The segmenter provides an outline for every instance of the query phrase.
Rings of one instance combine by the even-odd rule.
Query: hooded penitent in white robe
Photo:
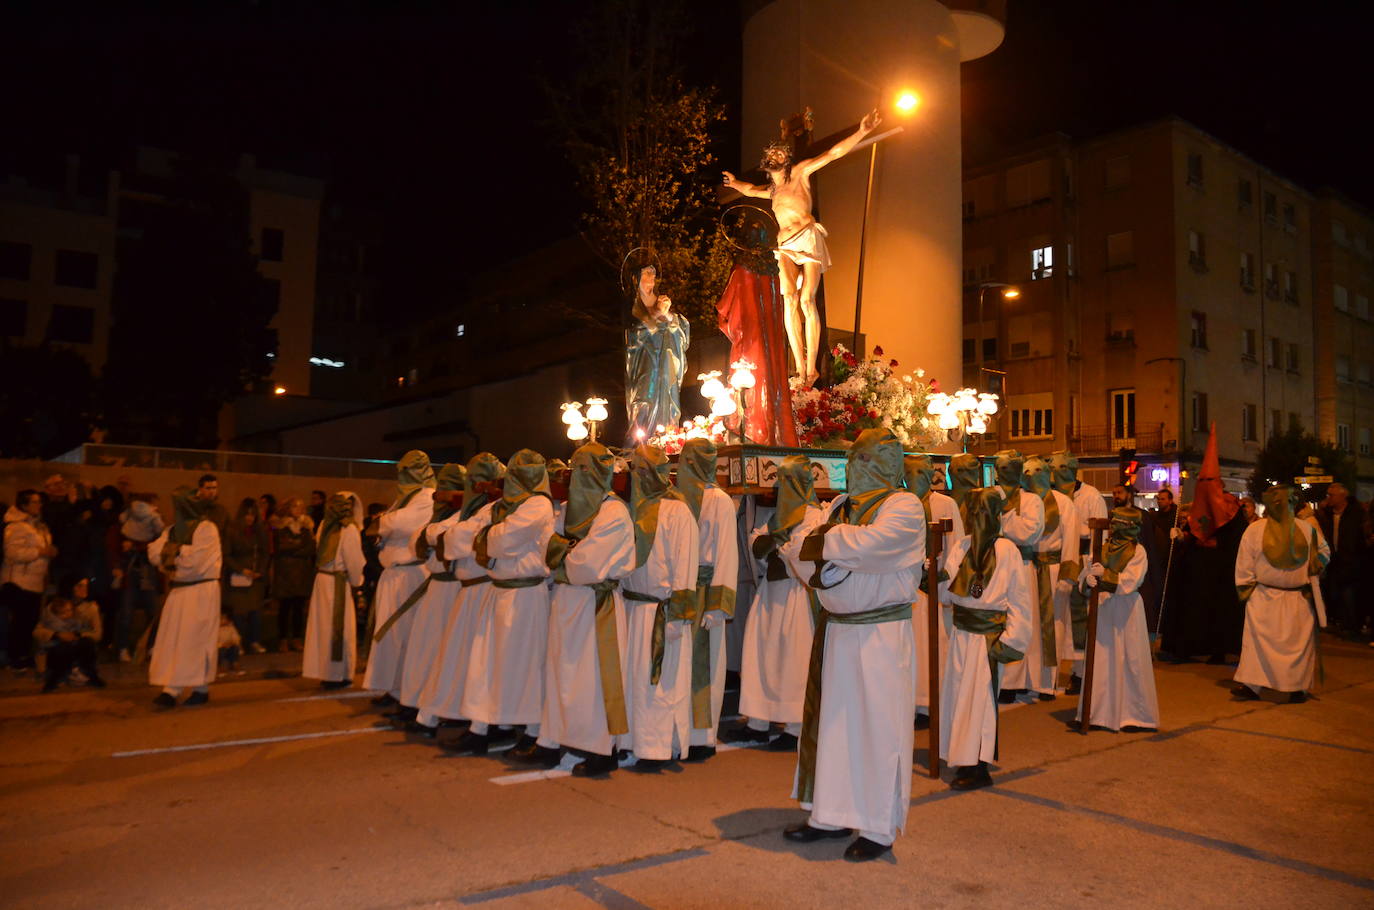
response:
[[[375,629],[379,631],[403,603],[415,592],[428,576],[428,571],[416,554],[415,542],[433,516],[433,490],[422,486],[404,506],[386,511],[379,518],[379,559],[383,569],[375,591]],[[364,681],[364,688],[387,692],[399,700],[406,647],[414,617],[413,607],[400,617],[379,640],[372,643]]]
[[[801,805],[810,811],[809,825],[818,828],[854,828],[874,843],[890,844],[905,824],[910,797],[914,709],[914,636],[909,618],[863,624],[828,623],[825,631],[813,798]],[[911,492],[896,490],[879,504],[871,524],[837,524],[824,535],[823,557],[826,564],[821,582],[831,587],[816,591],[825,611],[835,614],[857,614],[915,602],[918,591],[914,567],[925,559],[925,518],[920,500]],[[799,575],[814,569],[813,563],[799,561],[804,536],[795,533],[783,552]],[[839,520],[848,495],[832,501],[826,520]],[[807,745],[804,737],[799,762]]]
[[[487,539],[489,584],[481,586],[484,592],[474,618],[474,630],[459,714],[477,724],[536,725],[540,722],[550,603],[545,556],[555,523],[554,503],[545,495],[531,495],[502,521],[490,526]],[[503,587],[499,582],[540,578],[540,583],[525,587]]]
[[[960,629],[956,623],[952,626],[941,695],[940,726],[941,757],[950,766],[967,767],[994,760],[997,751],[998,683],[990,664],[988,642],[983,634]],[[1036,633],[1032,612],[1034,605],[1019,552],[1011,541],[1001,537],[993,544],[997,565],[979,598],[951,594],[948,581],[940,583],[941,603],[1003,613],[1008,617],[1000,639],[1002,645],[1024,654],[1029,640]],[[973,540],[967,536],[957,541],[944,559],[945,574],[953,580]],[[1000,672],[1005,665],[997,664]]]
[[[634,528],[627,505],[616,495],[608,495],[603,501],[585,537],[570,549],[562,564],[569,583],[555,583],[549,624],[544,699],[538,744],[548,748],[567,747],[610,756],[627,734],[615,737],[609,732],[601,671],[596,611],[597,591],[587,586],[625,578],[633,569],[636,554]],[[622,683],[622,697],[628,701],[626,687],[628,631],[623,597],[619,589],[609,592],[614,604],[615,659]],[[563,534],[563,522],[560,518],[557,531]]]
[[[452,567],[460,587],[441,635],[441,643],[419,698],[418,722],[431,726],[440,718],[457,720],[461,717],[461,704],[479,608],[489,586],[487,570],[474,559],[473,544],[478,533],[490,523],[493,503],[489,503],[451,528],[442,537],[443,557]]]
[[[913,630],[915,638],[915,695],[918,714],[929,715],[930,683],[928,670],[929,654],[929,598],[925,592],[919,592],[913,607]],[[945,533],[942,543],[942,554],[965,534],[959,509],[953,498],[933,490],[928,496],[932,523],[947,519],[952,521],[952,530]],[[939,638],[939,666],[942,674],[947,652],[950,620],[947,610],[942,610],[941,620],[937,627]],[[916,569],[918,585],[924,576],[924,559]]]
[[[652,547],[644,564],[633,570],[623,581],[629,643],[626,674],[632,748],[637,759],[664,760],[687,754],[691,728],[691,621],[671,620],[665,624],[665,643],[660,678],[656,685],[651,680],[654,623],[659,603],[671,600],[677,592],[695,592],[699,562],[697,525],[687,504],[665,496],[659,504],[657,527]],[[628,595],[631,591],[653,598],[652,602],[639,601]]]
[[[425,592],[412,610],[414,614],[408,639],[402,673],[399,700],[403,706],[418,708],[421,695],[442,648],[444,631],[451,617],[453,607],[462,589],[460,582],[436,548],[440,536],[459,523],[461,515],[456,511],[444,519],[428,524],[422,533],[429,550],[425,563],[428,578]]]
[[[319,567],[315,575],[309,606],[302,664],[302,677],[329,681],[351,680],[356,666],[357,634],[353,589],[362,586],[365,559],[361,546],[361,535],[357,525],[349,524],[340,529],[338,547],[334,559],[326,566]],[[337,661],[331,659],[336,582],[334,573],[344,572],[347,577],[344,593],[343,658]]]
[[[726,621],[733,618],[735,589],[738,582],[739,562],[739,536],[736,508],[732,498],[717,486],[709,485],[703,492],[698,529],[700,572],[710,572],[712,578],[703,608],[706,613],[717,612],[717,618],[709,621],[710,628],[687,643],[688,654],[687,663],[691,663],[690,650],[699,639],[708,640],[710,653],[710,678],[709,717],[704,728],[694,722],[689,744],[714,746],[723,705],[726,672],[725,645]],[[712,600],[729,601],[716,604]]]
[[[1002,535],[1021,549],[1036,550],[1044,530],[1044,506],[1040,497],[1022,489],[1017,510],[1003,512],[1001,517]],[[1023,651],[1026,659],[1008,664],[1004,667],[1001,689],[1028,689],[1027,698],[1034,699],[1036,686],[1040,680],[1039,674],[1050,668],[1043,668],[1040,635],[1034,635]],[[1032,617],[1038,617],[1038,600],[1035,569],[1031,559],[1022,557],[1023,569],[1026,575],[1024,589],[1030,600],[1028,608]],[[1032,677],[1028,668],[1040,671]]]
[[[757,589],[746,620],[740,676],[740,713],[749,718],[755,729],[764,730],[768,722],[784,723],[792,735],[799,735],[815,624],[809,590],[797,574],[797,566],[781,560],[786,577],[768,580],[768,560],[754,560]],[[808,507],[799,525],[792,530],[790,539],[802,539],[824,519],[826,512],[822,508]],[[750,553],[755,540],[771,532],[766,512],[763,524],[750,535]]]
[[[214,680],[217,668],[221,589],[219,581],[221,570],[221,549],[218,529],[212,521],[203,518],[195,526],[190,544],[183,545],[177,553],[174,570],[169,574],[170,589],[162,610],[151,655],[149,674],[150,684],[170,689],[205,686]],[[162,552],[167,542],[169,532],[165,532],[149,545],[148,556],[152,564],[161,565]]]
[[[1143,602],[1138,590],[1147,572],[1148,560],[1144,545],[1137,545],[1132,557],[1119,576],[1116,591],[1100,593],[1097,614],[1090,724],[1114,730],[1127,726],[1158,728],[1160,717],[1155,685],[1152,655]],[[1081,720],[1082,699],[1076,717]]]
[[[1007,665],[1002,684],[1007,688],[1027,689],[1029,693],[1054,694],[1056,690],[1059,658],[1060,632],[1058,627],[1059,605],[1062,601],[1064,615],[1068,612],[1069,589],[1058,584],[1061,564],[1068,562],[1075,570],[1082,567],[1077,557],[1078,537],[1078,517],[1071,498],[1055,490],[1050,490],[1049,495],[1053,496],[1059,512],[1059,525],[1052,530],[1043,530],[1035,545],[1037,559],[1047,562],[1048,575],[1047,579],[1054,631],[1053,644],[1047,657],[1041,635],[1035,635],[1025,651],[1026,659]],[[1039,590],[1040,574],[1032,563],[1030,592],[1037,603],[1032,615],[1038,621],[1039,599],[1044,595]],[[1033,493],[1022,490],[1022,497],[1034,497]],[[1076,576],[1068,581],[1077,582]]]
[[[1109,511],[1101,491],[1089,483],[1078,481],[1072,496],[1074,503],[1079,535],[1080,565],[1085,565],[1092,559],[1090,522],[1095,519],[1107,520]],[[1081,677],[1083,669],[1084,650],[1073,648],[1073,625],[1069,597],[1062,599],[1056,599],[1056,636],[1060,643],[1058,650],[1061,658],[1067,659],[1071,653],[1074,661],[1073,673]]]
[[[1317,628],[1327,622],[1320,601],[1320,589],[1310,561],[1289,569],[1276,568],[1266,557],[1263,548],[1265,528],[1269,519],[1251,523],[1242,536],[1235,568],[1235,584],[1243,592],[1253,586],[1245,603],[1245,618],[1241,653],[1234,680],[1257,690],[1266,687],[1282,692],[1305,692],[1314,686],[1317,666]],[[1298,519],[1295,524],[1308,535],[1309,547],[1320,549],[1320,542],[1305,521]],[[1301,589],[1310,584],[1315,599],[1310,602]]]

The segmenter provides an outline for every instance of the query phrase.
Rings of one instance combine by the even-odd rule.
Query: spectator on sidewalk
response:
[[[278,503],[276,497],[270,493],[263,493],[258,498],[258,504],[260,516],[263,522],[269,522],[276,516]]]
[[[49,567],[52,578],[62,578],[77,568],[74,564],[79,548],[71,538],[77,519],[76,503],[79,497],[79,490],[61,474],[55,474],[45,479],[41,517],[47,528],[57,552]]]
[[[305,607],[313,588],[315,572],[315,549],[314,530],[316,526],[299,498],[294,497],[282,503],[280,513],[272,521],[273,550],[271,596],[277,601],[279,649],[284,652],[294,645],[298,650],[303,644],[305,629]]]
[[[43,693],[54,691],[71,673],[74,667],[80,670],[87,685],[101,688],[105,686],[97,668],[97,646],[101,637],[102,627],[98,604],[88,599],[88,580],[77,575],[64,579],[57,596],[43,609],[41,621],[33,633],[35,645],[46,655],[46,669]]]
[[[308,513],[316,528],[322,523],[326,502],[326,496],[323,490],[313,490],[310,494],[310,501]]]
[[[231,615],[227,612],[221,612],[218,644],[219,672],[225,674],[239,672],[238,664],[242,649],[242,639]]]
[[[1364,507],[1350,496],[1347,488],[1342,483],[1333,483],[1328,488],[1326,499],[1317,510],[1317,522],[1331,552],[1331,560],[1322,579],[1323,597],[1332,617],[1339,625],[1341,633],[1347,637],[1362,637],[1361,629],[1368,625],[1368,611],[1360,605],[1362,564],[1372,555],[1366,544]]]
[[[120,592],[118,612],[115,625],[115,644],[120,662],[125,663],[132,659],[132,617],[135,609],[143,610],[149,624],[153,623],[157,612],[160,579],[147,554],[148,545],[159,537],[164,529],[164,522],[155,505],[158,496],[151,493],[131,493],[129,507],[121,513],[118,529],[120,559],[114,581]]]
[[[250,497],[242,500],[237,513],[229,525],[224,544],[224,560],[225,582],[223,594],[223,610],[232,617],[241,635],[243,648],[258,653],[266,651],[261,644],[261,613],[267,589],[267,577],[270,566],[267,525],[259,518],[257,501]]]
[[[42,597],[48,582],[50,561],[58,555],[49,530],[41,515],[44,503],[42,497],[35,489],[19,491],[15,504],[4,515],[3,561],[0,565],[0,613],[8,617],[8,643],[0,642],[0,652],[13,650],[6,658],[16,669],[25,669],[33,665],[31,646],[33,633],[38,621]]]

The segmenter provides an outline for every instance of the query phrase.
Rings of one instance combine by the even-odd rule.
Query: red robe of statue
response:
[[[746,428],[749,441],[758,444],[794,447],[798,446],[788,382],[788,354],[781,293],[776,275],[760,274],[737,262],[718,305],[720,329],[731,341],[730,361],[746,359],[755,364],[756,385],[749,395]]]

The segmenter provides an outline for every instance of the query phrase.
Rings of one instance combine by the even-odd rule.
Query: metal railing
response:
[[[99,466],[166,469],[216,472],[373,479],[395,479],[395,463],[391,461],[274,453],[244,452],[86,443],[52,460],[62,463]]]
[[[1071,449],[1078,455],[1114,455],[1124,448],[1144,453],[1159,453],[1163,450],[1164,433],[1163,424],[1159,423],[1125,428],[1108,426],[1069,428],[1068,433]]]

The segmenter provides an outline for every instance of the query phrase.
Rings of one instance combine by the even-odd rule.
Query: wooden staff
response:
[[[1089,599],[1085,651],[1085,667],[1080,702],[1081,708],[1080,733],[1085,734],[1089,731],[1096,645],[1095,641],[1098,618],[1098,604],[1100,593],[1100,578],[1099,585],[1093,586]],[[1110,519],[1092,518],[1088,523],[1092,531],[1092,564],[1101,563],[1103,539],[1103,532],[1110,527]]]
[[[940,733],[940,703],[939,614],[938,583],[944,535],[952,530],[952,519],[942,519],[931,522],[928,528],[927,539],[930,567],[927,572],[928,634],[928,665],[929,776],[934,779],[940,777],[939,741]]]

